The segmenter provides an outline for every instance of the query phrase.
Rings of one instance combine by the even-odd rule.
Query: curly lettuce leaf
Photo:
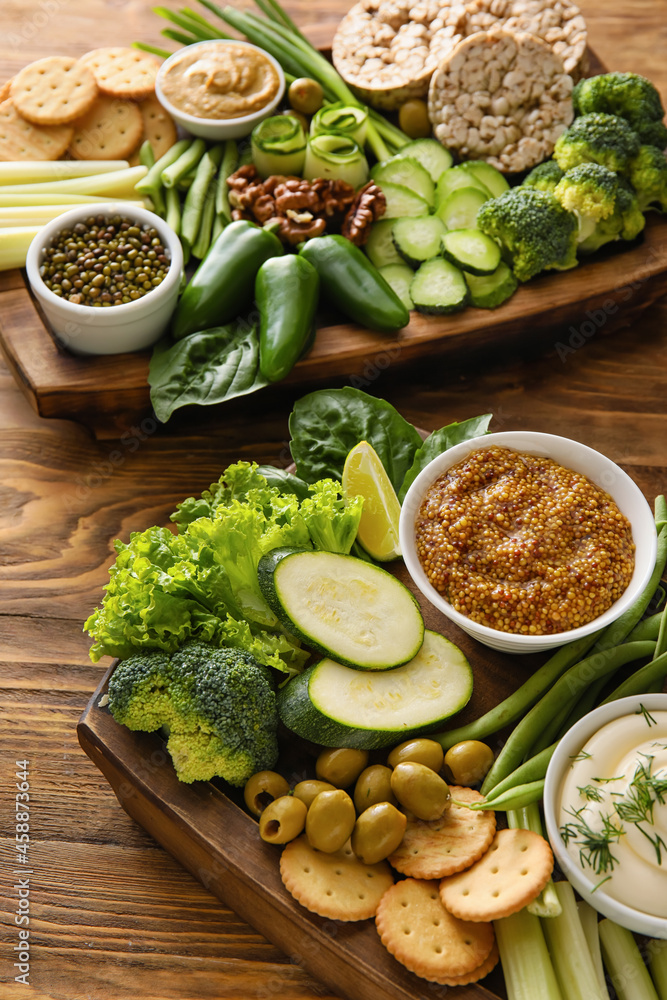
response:
[[[310,486],[310,495],[301,502],[301,512],[315,548],[337,553],[348,554],[355,540],[363,507],[363,497],[344,498],[340,483],[330,479],[323,479]]]

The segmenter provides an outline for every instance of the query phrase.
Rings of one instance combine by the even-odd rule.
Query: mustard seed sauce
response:
[[[634,547],[630,525],[610,496],[582,475],[562,467],[551,460],[492,445],[476,451],[439,477],[424,496],[415,524],[418,557],[431,584],[459,612],[481,624],[501,631],[524,634],[547,634],[569,631],[598,617],[620,597],[630,582],[634,567]]]

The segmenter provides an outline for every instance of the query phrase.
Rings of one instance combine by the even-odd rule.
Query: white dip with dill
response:
[[[598,731],[571,760],[571,765],[563,781],[558,814],[559,829],[569,854],[591,882],[617,901],[651,915],[667,918],[667,711],[643,711],[611,721]]]

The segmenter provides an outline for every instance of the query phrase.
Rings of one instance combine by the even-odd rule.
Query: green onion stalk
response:
[[[310,124],[310,135],[314,136],[323,133],[334,133],[344,135],[354,140],[361,148],[365,144],[369,117],[367,109],[340,101],[322,107],[313,117]]]
[[[352,139],[340,134],[322,134],[308,138],[303,175],[305,179],[310,180],[320,177],[345,181],[356,189],[367,182],[369,174],[369,166],[361,147]]]
[[[288,115],[276,115],[262,120],[253,130],[251,140],[253,162],[262,179],[275,175],[301,175],[306,161],[306,136],[300,121],[296,118]]]

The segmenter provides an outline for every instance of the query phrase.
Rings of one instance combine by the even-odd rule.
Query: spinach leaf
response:
[[[191,404],[209,405],[252,392],[269,384],[259,373],[259,348],[256,328],[240,322],[192,334],[173,344],[164,339],[155,346],[150,363],[148,381],[151,388],[151,402],[157,418],[165,423],[176,409]]]
[[[430,461],[446,450],[462,442],[486,433],[493,414],[485,414],[460,422],[454,422],[430,434],[416,452],[411,466],[407,472],[399,491],[399,500],[403,500],[409,487],[417,476]]]
[[[320,390],[309,394],[297,401],[290,416],[289,425],[291,437],[290,448],[297,467],[297,475],[309,483],[328,477],[340,480],[348,452],[362,440],[367,441],[377,452],[394,487],[398,491],[422,441],[418,431],[398,413],[390,403],[351,387],[345,387],[340,389]]]

